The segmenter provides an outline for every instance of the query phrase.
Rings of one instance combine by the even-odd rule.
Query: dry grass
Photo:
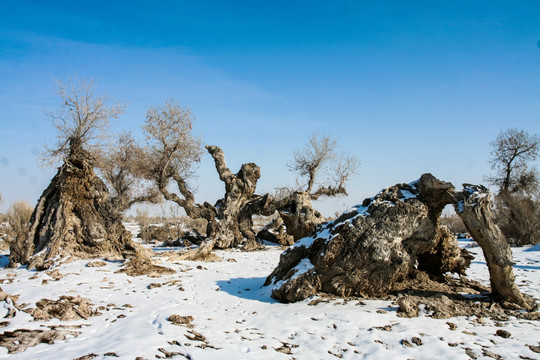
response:
[[[20,237],[23,237],[27,235],[33,208],[27,201],[17,201],[12,203],[6,214],[2,214],[0,220],[1,225],[0,230],[0,235],[5,241],[4,246],[11,244],[15,240]]]

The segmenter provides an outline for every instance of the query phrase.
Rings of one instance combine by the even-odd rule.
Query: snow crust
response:
[[[35,321],[26,313],[19,311],[14,318],[1,319],[10,323],[1,331],[13,331],[17,329],[45,329],[51,325],[80,326],[80,336],[51,344],[41,344],[18,354],[7,354],[7,350],[0,347],[0,359],[38,359],[47,360],[72,359],[95,353],[94,359],[115,359],[104,354],[113,353],[120,359],[154,359],[158,356],[164,357],[162,350],[178,353],[176,359],[370,359],[469,359],[465,352],[468,347],[479,359],[492,359],[484,354],[486,350],[505,359],[540,358],[540,354],[533,352],[527,345],[540,346],[540,322],[512,319],[508,321],[459,317],[448,319],[432,319],[424,310],[417,319],[396,317],[397,306],[387,300],[348,300],[336,299],[310,306],[315,297],[293,304],[282,304],[271,298],[271,287],[261,287],[265,280],[278,263],[281,250],[277,247],[269,247],[264,252],[219,251],[223,261],[214,263],[162,260],[162,265],[175,269],[178,273],[157,278],[130,277],[122,273],[115,273],[123,264],[118,261],[106,261],[105,267],[86,267],[87,261],[75,261],[57,268],[64,276],[56,282],[45,272],[0,268],[0,287],[10,295],[20,295],[17,304],[28,303],[31,308],[42,298],[57,299],[63,295],[82,296],[90,299],[95,307],[103,306],[102,315],[75,322]],[[513,249],[516,279],[521,291],[540,298],[540,252],[537,247]],[[471,248],[475,258],[468,273],[470,278],[489,284],[489,274],[480,248]],[[193,317],[193,329],[172,324],[166,319],[173,314]],[[313,266],[307,259],[297,265],[297,276],[310,270]],[[207,343],[189,339],[191,329],[205,336]],[[508,331],[512,337],[505,338],[495,335],[499,328]],[[413,337],[421,339],[421,346],[413,342]],[[0,317],[10,309],[0,308]],[[4,251],[0,264],[6,264]],[[301,246],[309,246],[307,237]],[[455,331],[450,328],[449,322],[455,325]],[[404,339],[413,346],[404,346]],[[162,286],[150,287],[151,282]]]

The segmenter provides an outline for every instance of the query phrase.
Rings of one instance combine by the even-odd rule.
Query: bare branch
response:
[[[111,106],[106,105],[108,99],[104,96],[96,97],[94,93],[95,83],[91,80],[72,78],[66,84],[57,80],[58,93],[62,101],[60,108],[56,111],[45,113],[51,119],[52,125],[58,130],[57,141],[53,146],[46,146],[41,156],[41,160],[44,164],[51,165],[66,158],[73,147],[81,147],[92,155],[98,154],[108,137],[109,120],[116,118],[123,113],[126,105],[118,103]]]
[[[115,144],[107,149],[105,153],[97,159],[96,165],[110,192],[110,200],[116,212],[123,213],[135,203],[144,202],[157,203],[162,200],[160,194],[154,183],[150,181],[152,175],[148,163],[147,155],[143,148],[137,144],[130,133],[122,133]]]
[[[233,180],[234,176],[228,167],[227,167],[225,159],[223,150],[217,146],[213,146],[207,145],[205,147],[214,160],[216,169],[218,173],[220,178],[226,185],[226,187],[230,187]]]
[[[499,187],[501,193],[518,191],[528,184],[523,183],[528,178],[536,182],[536,178],[531,178],[527,163],[536,160],[538,156],[540,148],[540,138],[535,134],[531,135],[524,131],[513,128],[502,132],[498,136],[491,144],[492,148],[490,161],[491,167],[495,172],[495,175],[490,175],[487,179],[490,183]]]
[[[337,152],[338,145],[337,141],[328,136],[320,136],[316,133],[313,133],[308,142],[302,149],[295,152],[293,162],[287,165],[289,169],[307,180],[307,184],[303,186],[312,199],[315,200],[322,196],[334,196],[347,194],[345,187],[347,180],[356,173],[360,163],[357,157]],[[330,183],[321,183],[321,177],[328,177]],[[319,184],[319,188],[313,192],[315,184]]]
[[[200,139],[194,138],[191,132],[194,118],[190,110],[181,108],[176,101],[167,100],[162,106],[150,108],[147,113],[147,119],[143,129],[149,145],[146,150],[148,162],[148,168],[151,173],[151,177],[166,200],[172,201],[184,208],[188,216],[195,218],[201,217],[208,220],[213,219],[216,210],[208,203],[201,205],[194,203],[194,196],[188,185],[187,181],[194,176],[194,167],[200,161],[202,153]],[[168,187],[172,183],[176,184],[177,193],[169,191]]]

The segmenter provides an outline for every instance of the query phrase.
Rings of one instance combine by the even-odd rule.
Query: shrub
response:
[[[20,237],[26,236],[28,232],[28,228],[30,223],[30,219],[33,212],[33,208],[28,202],[22,201],[13,202],[5,215],[6,230],[5,228],[5,239],[9,244]]]
[[[533,194],[532,196],[516,193],[518,194],[509,194],[499,195],[497,199],[497,208],[496,212],[498,225],[510,244],[514,246],[521,246],[531,244],[536,244],[540,242],[540,196]]]
[[[460,217],[455,214],[448,214],[441,216],[440,221],[441,225],[445,225],[450,231],[452,233],[457,235],[458,234],[464,234],[468,232],[468,231]]]

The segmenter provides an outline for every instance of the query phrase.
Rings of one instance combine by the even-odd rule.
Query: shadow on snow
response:
[[[270,297],[271,291],[271,287],[263,287],[266,277],[253,277],[251,278],[232,278],[228,280],[220,280],[215,283],[220,287],[220,290],[237,297],[249,300],[254,300],[267,303],[278,303],[278,301]]]

